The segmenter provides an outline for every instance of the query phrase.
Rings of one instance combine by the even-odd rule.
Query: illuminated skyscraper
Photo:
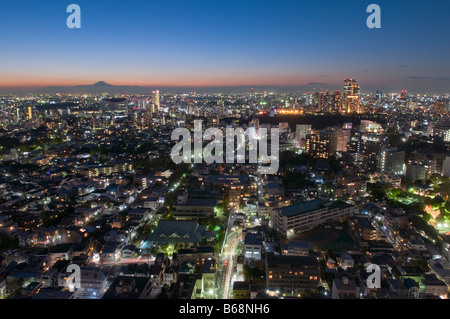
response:
[[[149,103],[147,99],[142,98],[140,99],[135,100],[135,104],[134,102],[136,108],[142,110],[146,110],[148,109],[148,105]]]
[[[319,105],[320,99],[320,95],[321,97],[322,92],[315,92],[314,95],[314,103],[315,105]]]
[[[305,101],[305,105],[308,106],[312,105],[314,100],[313,99],[313,94],[311,92],[307,92],[305,98],[306,98]]]
[[[152,108],[153,108],[152,112],[155,113],[159,112],[160,110],[160,97],[159,90],[158,90],[151,92],[153,93],[152,102]]]
[[[331,104],[331,113],[339,113],[342,107],[342,96],[339,90],[336,90],[333,94]]]
[[[360,99],[358,95],[350,95],[346,97],[346,113],[359,113],[361,112],[360,107]]]
[[[360,88],[357,84],[356,80],[351,78],[344,80],[344,88],[343,93],[344,97],[348,96],[349,95],[359,95],[360,93]]]
[[[343,96],[343,101],[342,106],[341,113],[360,113],[360,88],[355,79],[349,78],[350,79],[345,79],[344,83]]]
[[[320,93],[319,94],[319,103],[318,110],[322,112],[331,112],[332,104],[332,95],[328,92],[322,92]]]
[[[400,95],[400,99],[406,100],[408,97],[407,90],[402,90]]]
[[[220,108],[220,114],[222,117],[225,116],[225,105],[224,100],[221,100],[217,102],[217,103]]]
[[[29,106],[27,108],[27,119],[30,120],[33,118],[32,112],[32,108],[33,107]]]

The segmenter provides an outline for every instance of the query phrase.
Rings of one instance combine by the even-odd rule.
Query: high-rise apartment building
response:
[[[321,92],[319,93],[318,110],[321,112],[331,112],[332,104],[332,95],[328,92]]]
[[[305,104],[306,106],[310,106],[313,105],[314,101],[314,97],[313,93],[309,92],[307,92],[305,96]]]
[[[398,175],[402,175],[404,172],[405,163],[404,165],[405,151],[398,151],[397,147],[383,147],[380,153],[379,166],[381,171],[386,172],[393,172]]]
[[[325,134],[309,134],[306,139],[306,144],[305,149],[308,154],[310,154],[315,157],[323,158],[327,158],[330,156],[331,152],[331,141],[330,136],[331,135],[323,133]]]
[[[346,129],[339,128],[335,130],[334,138],[336,141],[336,151],[339,152],[345,152],[347,151],[347,147],[351,137],[350,130]]]
[[[342,108],[342,96],[340,91],[336,90],[333,94],[332,98],[331,107],[331,113],[339,113]]]
[[[297,124],[296,127],[296,141],[301,149],[305,149],[307,135],[311,134],[312,130],[312,126],[307,124]]]

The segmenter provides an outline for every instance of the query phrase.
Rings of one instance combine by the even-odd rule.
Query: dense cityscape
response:
[[[406,91],[365,93],[364,84],[353,78],[346,78],[339,90],[323,90],[318,87],[310,91],[285,93],[268,90],[251,89],[242,93],[223,93],[200,91],[171,92],[157,88],[143,93],[105,93],[114,86],[102,81],[90,86],[98,93],[39,93],[19,95],[5,94],[0,97],[0,297],[4,299],[448,299],[450,283],[450,95],[410,93]],[[207,163],[188,160],[176,165],[171,158],[171,150],[178,141],[172,138],[173,129],[183,127],[192,132],[199,119],[205,128],[217,128],[224,133],[230,128],[279,130],[279,168],[276,174],[261,174],[262,163],[236,162]],[[379,269],[378,285],[373,286],[369,264]],[[78,282],[71,280],[74,264],[80,268]]]
[[[328,316],[375,315],[397,317],[417,316],[421,302],[433,316],[450,298],[450,43],[445,36],[450,28],[450,1],[273,0],[55,1],[26,1],[4,0],[0,4],[0,295],[2,313],[29,317],[49,313],[107,317],[156,315],[170,318],[235,317]]]

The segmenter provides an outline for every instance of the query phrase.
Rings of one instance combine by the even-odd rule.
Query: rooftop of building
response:
[[[323,200],[317,199],[318,200],[313,200],[300,203],[284,207],[280,209],[283,216],[290,217],[311,212],[317,210],[328,207],[330,209],[338,208],[343,209],[352,207],[352,205],[342,201],[333,201],[331,202]]]
[[[182,206],[201,207],[215,207],[217,203],[218,202],[214,199],[205,198],[203,199],[188,199],[186,203],[178,205],[176,206]]]
[[[113,282],[103,296],[102,299],[137,299],[142,293],[149,281],[149,278],[145,277],[136,277],[118,276]]]
[[[258,234],[252,233],[248,233],[245,235],[244,244],[245,245],[252,245],[256,246],[264,244],[262,239]]]
[[[268,267],[278,266],[281,265],[298,266],[315,267],[319,267],[319,259],[315,256],[300,256],[280,255],[276,255],[272,253],[267,253],[267,261]]]
[[[206,227],[203,225],[199,225],[198,221],[170,220],[161,220],[156,228],[150,236],[148,240],[157,242],[161,244],[172,242],[194,242],[198,243],[201,242],[206,234]]]

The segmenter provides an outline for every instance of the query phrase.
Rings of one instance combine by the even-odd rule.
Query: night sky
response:
[[[351,0],[347,1],[329,0],[239,0],[175,0],[121,1],[91,0],[51,1],[0,0],[0,87],[43,87],[51,85],[63,86],[91,84],[101,80],[115,85],[164,86],[292,86],[318,88],[342,87],[344,78],[355,77],[363,91],[382,89],[386,91],[404,89],[415,92],[450,93],[450,0],[419,1],[405,0]],[[66,8],[71,2],[81,6],[81,29],[68,29]],[[371,2],[381,6],[381,29],[368,29],[366,8]]]

